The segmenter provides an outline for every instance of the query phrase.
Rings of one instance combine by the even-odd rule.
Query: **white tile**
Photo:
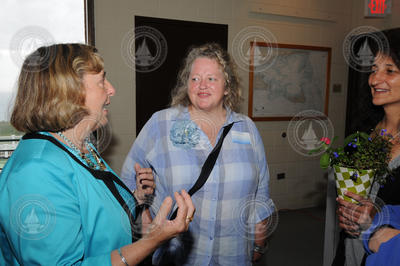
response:
[[[147,12],[157,10],[159,5],[159,1],[157,0],[145,0],[147,1],[139,0],[135,0],[131,1],[124,1],[126,2],[130,2],[131,9],[141,12]],[[116,3],[114,2],[113,4],[111,1],[111,5],[113,5],[113,7]]]
[[[279,180],[272,182],[270,182],[269,190],[270,194],[270,197],[273,198],[276,196],[286,196],[288,192],[286,179],[285,181],[283,178],[283,180]]]
[[[274,148],[273,147],[272,151],[271,151],[267,154],[267,158],[268,162],[273,163],[281,163],[286,161],[288,155],[288,151],[284,149]]]
[[[218,14],[217,18],[232,19],[233,15],[233,4],[234,0],[215,0],[215,10],[216,14]]]
[[[215,0],[203,0],[201,1],[194,1],[198,3],[194,5],[196,6],[197,9],[197,16],[200,18],[212,18],[214,19],[216,17]]]

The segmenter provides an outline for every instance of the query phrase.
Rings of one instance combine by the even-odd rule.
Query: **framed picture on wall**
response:
[[[249,91],[249,107],[248,111],[249,115],[253,120],[260,121],[268,121],[291,120],[293,116],[302,111],[309,110],[315,110],[327,114],[328,110],[330,66],[331,56],[331,48],[324,47],[282,44],[273,44],[261,42],[251,42],[250,48]],[[268,56],[269,60],[262,60]]]

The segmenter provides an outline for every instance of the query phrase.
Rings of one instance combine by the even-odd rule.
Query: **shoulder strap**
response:
[[[48,140],[68,154],[74,160],[88,171],[97,179],[103,180],[103,181],[108,179],[106,178],[111,178],[112,180],[123,188],[133,196],[132,192],[129,189],[122,181],[111,172],[92,169],[83,163],[73,154],[59,142],[52,137],[51,137],[47,135],[40,134],[35,132],[36,133],[29,133],[25,134],[22,138],[23,140],[30,139],[41,139]],[[101,157],[99,153],[95,150],[94,151],[98,157]]]
[[[201,188],[206,182],[215,164],[221,149],[224,139],[232,127],[234,123],[232,123],[226,126],[225,126],[221,137],[216,145],[207,158],[205,162],[202,167],[200,174],[196,182],[195,183],[187,193],[191,196]],[[170,218],[171,220],[175,218],[176,217],[178,208],[174,211],[174,212]]]
[[[69,155],[73,159],[90,173],[93,177],[102,181],[110,191],[124,210],[128,216],[131,224],[132,242],[136,241],[137,239],[141,238],[140,230],[137,230],[138,225],[136,224],[140,222],[140,215],[143,209],[143,206],[139,205],[132,193],[122,181],[116,176],[111,172],[92,169],[87,166],[83,163],[72,153],[59,142],[52,137],[47,135],[40,134],[35,132],[36,133],[29,133],[25,134],[22,138],[23,140],[32,139],[41,139],[49,141],[61,149]],[[130,210],[128,205],[120,194],[118,190],[115,185],[116,183],[128,192],[132,197],[136,206],[134,210]],[[100,157],[100,156],[95,149],[96,154]],[[134,211],[136,213],[131,213]]]

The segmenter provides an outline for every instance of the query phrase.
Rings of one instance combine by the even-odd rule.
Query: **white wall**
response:
[[[104,155],[118,173],[135,137],[135,72],[125,64],[121,56],[121,43],[124,35],[133,28],[135,15],[213,23],[229,24],[229,47],[236,34],[246,26],[258,25],[266,28],[276,36],[278,43],[283,43],[332,47],[332,55],[329,106],[329,117],[333,123],[336,135],[342,138],[344,133],[347,86],[347,66],[342,54],[342,42],[348,32],[355,27],[363,25],[372,25],[380,29],[399,26],[400,16],[393,15],[383,19],[363,19],[364,0],[282,0],[278,1],[272,0],[140,0],[96,0],[95,5],[95,17],[96,45],[105,59],[108,78],[117,89],[117,94],[112,99],[110,110],[110,119],[113,132],[113,142]],[[271,194],[278,208],[302,208],[323,204],[326,188],[325,172],[320,169],[317,158],[304,157],[293,151],[286,139],[281,137],[282,132],[286,131],[289,122],[256,122],[263,139],[271,174],[270,188]],[[245,100],[241,111],[247,115],[248,105],[248,73],[239,68],[239,74],[242,81],[242,90]],[[332,93],[332,84],[340,84],[343,88],[341,93]],[[393,3],[392,14],[400,14],[398,3]],[[277,180],[277,173],[286,173],[286,179]],[[263,10],[261,13],[249,12],[255,8]]]

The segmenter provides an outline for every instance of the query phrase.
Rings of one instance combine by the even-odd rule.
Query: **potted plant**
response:
[[[320,164],[321,168],[325,169],[331,166],[334,171],[338,195],[349,201],[353,202],[353,200],[344,195],[344,191],[350,191],[364,196],[368,195],[372,186],[373,182],[377,182],[381,184],[385,183],[386,178],[390,172],[388,165],[390,158],[390,152],[392,145],[391,140],[392,138],[390,134],[387,134],[385,128],[379,131],[375,131],[370,135],[363,132],[357,132],[348,136],[344,141],[344,147],[333,148],[332,145],[336,138],[332,141],[328,138],[322,138],[320,147],[311,151],[311,153],[324,151],[320,159]]]

